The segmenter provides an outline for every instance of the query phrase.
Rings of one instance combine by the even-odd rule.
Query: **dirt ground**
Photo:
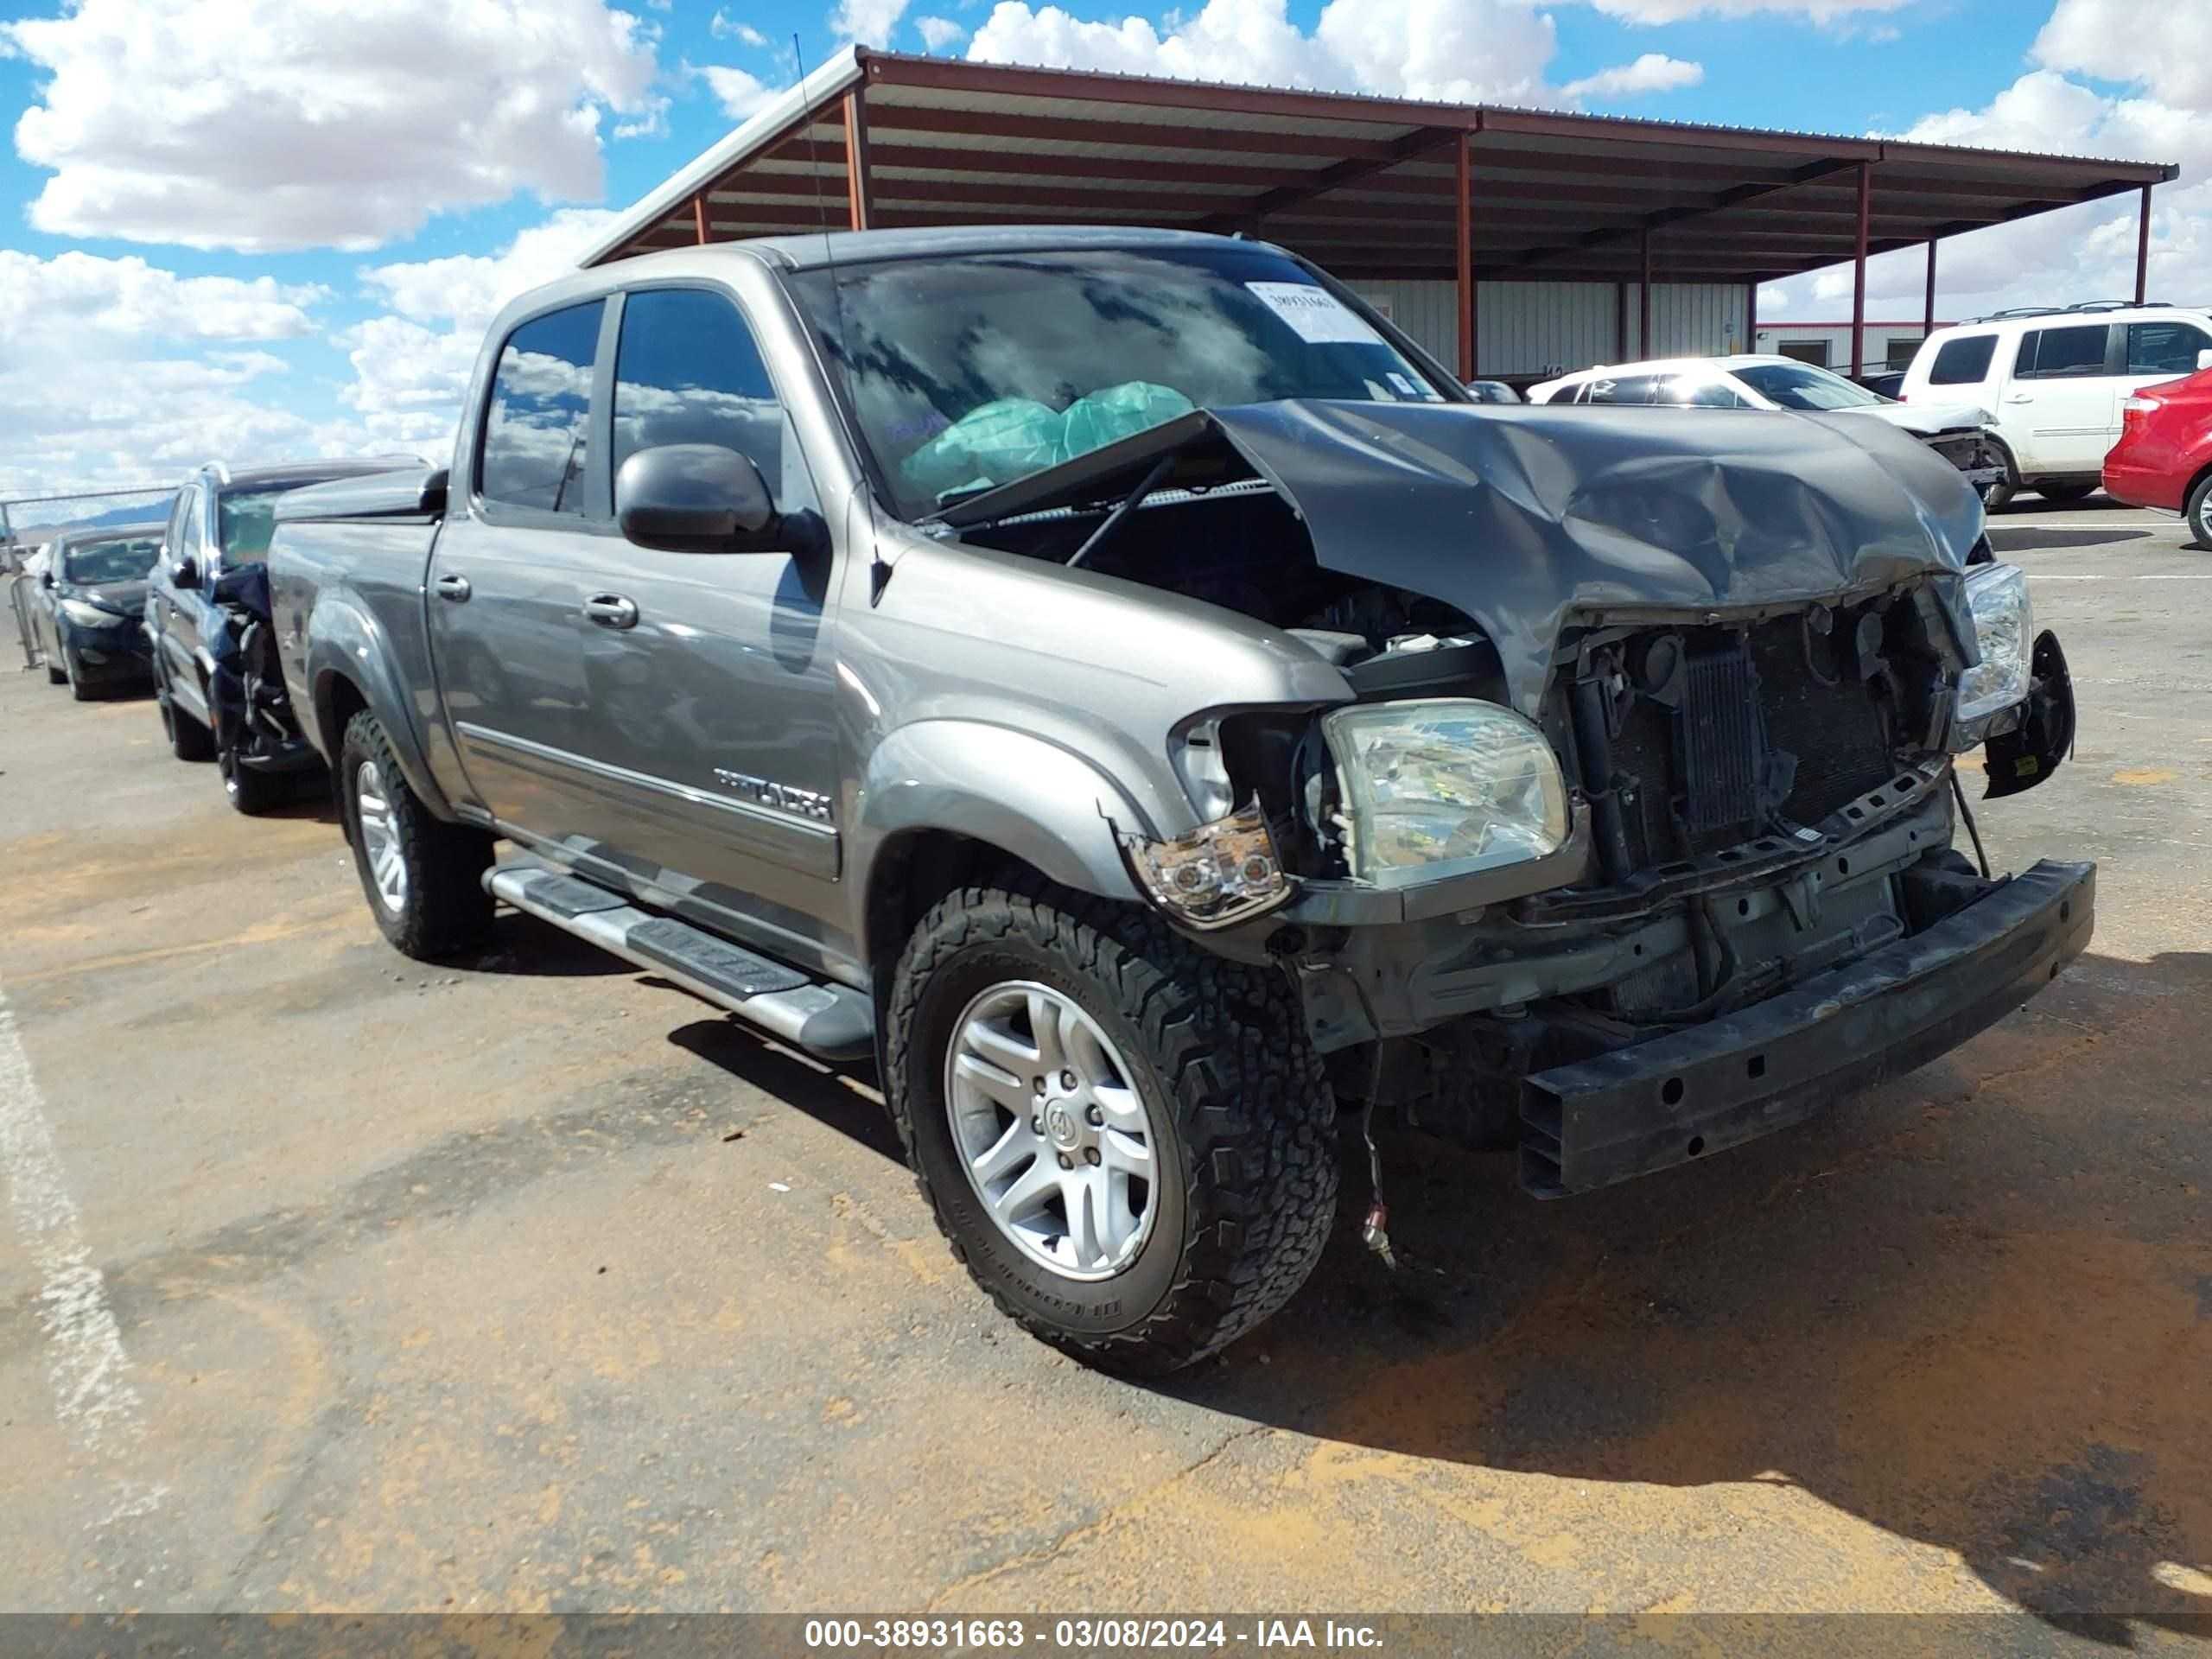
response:
[[[376,934],[330,816],[310,804],[258,823],[232,814],[212,769],[171,760],[149,701],[73,703],[34,672],[0,675],[0,988],[28,1069],[0,1039],[0,1606],[14,1609],[1157,1611],[1955,1611],[2025,1608],[2040,1638],[2160,1648],[2212,1618],[2212,559],[2168,519],[2032,504],[1997,521],[1997,547],[2032,570],[2037,620],[2063,630],[2083,709],[2077,756],[2050,785],[1981,813],[1995,861],[2091,855],[2101,865],[2092,952],[2024,1012],[1906,1082],[1749,1147],[1586,1198],[1540,1205],[1514,1185],[1511,1163],[1398,1136],[1385,1147],[1401,1269],[1371,1260],[1346,1217],[1313,1283],[1282,1316],[1198,1373],[1150,1388],[1085,1373],[1003,1325],[950,1260],[897,1158],[869,1081],[800,1058],[525,917],[504,916],[491,952],[433,969],[398,958]]]

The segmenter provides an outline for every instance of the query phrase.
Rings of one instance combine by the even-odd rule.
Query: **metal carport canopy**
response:
[[[1458,278],[1470,322],[1475,279],[1751,283],[1923,243],[1940,238],[2128,191],[2143,193],[2178,174],[2169,165],[984,64],[850,48],[830,60],[640,202],[580,263],[589,265],[664,247],[810,229],[914,226],[957,223],[1117,223],[1247,232],[1292,248],[1345,278]]]

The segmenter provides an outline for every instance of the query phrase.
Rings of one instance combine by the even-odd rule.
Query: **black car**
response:
[[[261,575],[278,499],[289,491],[417,462],[411,456],[378,460],[321,460],[232,471],[218,461],[203,466],[181,485],[165,532],[163,554],[152,574],[143,609],[159,709],[171,750],[181,760],[218,760],[231,800],[242,812],[257,812],[289,796],[296,774],[318,771],[321,763],[292,722],[267,638],[267,589]]]
[[[158,556],[163,525],[155,523],[66,532],[50,544],[29,608],[35,640],[53,684],[69,684],[77,701],[88,700],[104,687],[144,687],[151,679],[151,647],[141,625],[149,574]]]

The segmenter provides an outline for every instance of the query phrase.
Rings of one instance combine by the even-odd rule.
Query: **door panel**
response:
[[[523,321],[504,344],[492,385],[472,500],[453,502],[435,547],[424,601],[435,670],[465,776],[478,803],[502,822],[560,842],[585,834],[580,814],[589,792],[556,759],[577,747],[589,710],[582,664],[584,624],[579,599],[613,531],[606,512],[603,460],[591,440],[591,391],[606,306],[597,300]]]
[[[2107,429],[2114,409],[2113,379],[2108,369],[2113,327],[2101,323],[2069,324],[2029,330],[2023,334],[2013,375],[2007,387],[2002,415],[2005,429],[2019,433],[2019,461],[2023,474],[2096,472],[2111,442]]]
[[[630,869],[723,920],[740,919],[788,956],[841,950],[840,834],[835,820],[842,768],[826,595],[832,565],[807,535],[807,552],[684,553],[642,549],[619,538],[606,543],[591,596],[628,602],[634,613],[588,623],[582,652],[592,717],[586,757],[628,785],[610,791],[596,822]],[[817,526],[821,519],[811,476],[743,316],[726,294],[699,289],[656,287],[625,296],[615,361],[611,468],[640,450],[672,443],[718,443],[753,460],[785,520]]]

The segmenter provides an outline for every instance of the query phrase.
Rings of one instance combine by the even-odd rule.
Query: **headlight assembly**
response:
[[[74,599],[63,599],[60,604],[60,612],[72,622],[83,626],[93,628],[108,628],[120,626],[129,619],[124,614],[106,610],[85,601]]]
[[[1957,693],[1951,747],[1956,751],[1972,747],[1986,737],[1993,718],[2025,700],[2030,690],[2032,625],[2025,573],[2018,567],[1997,563],[1981,568],[1967,577],[1964,588],[1982,661],[1962,674]]]
[[[1548,856],[1564,846],[1570,830],[1566,786],[1550,745],[1537,727],[1510,709],[1471,699],[1432,699],[1357,705],[1335,710],[1322,719],[1324,734],[1338,767],[1347,858],[1354,878],[1381,886],[1424,881]]]
[[[1162,842],[1126,834],[1120,837],[1124,856],[1148,897],[1175,918],[1198,930],[1224,927],[1271,910],[1290,894],[1290,885],[1281,868],[1262,808],[1256,798],[1236,814],[1202,825],[1186,836]]]

